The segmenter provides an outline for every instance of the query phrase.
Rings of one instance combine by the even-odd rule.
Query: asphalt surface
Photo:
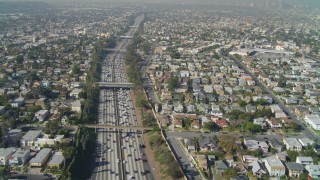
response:
[[[98,137],[97,140],[97,145],[95,169],[91,179],[100,180],[118,179],[122,180],[131,179],[154,179],[149,166],[148,162],[142,159],[146,159],[144,149],[140,147],[142,140],[138,130],[128,129],[119,130],[114,128],[105,129],[99,128],[96,129]],[[99,115],[98,124],[116,126],[138,126],[137,120],[135,114],[134,108],[130,94],[130,89],[113,88],[111,89],[104,89],[100,90]],[[107,56],[102,65],[101,82],[117,82],[122,83],[127,82],[127,78],[125,74],[123,54],[122,52],[115,51]],[[117,43],[117,47],[114,49],[123,49],[131,42],[127,38]],[[143,18],[143,16],[138,16],[135,20],[135,25],[139,25]],[[126,34],[126,36],[130,36],[135,32],[136,28],[132,27]]]

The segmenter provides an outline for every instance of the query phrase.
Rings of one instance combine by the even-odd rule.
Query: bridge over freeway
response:
[[[105,48],[103,49],[107,51],[118,52],[126,52],[126,49],[121,49],[109,48]]]
[[[84,124],[86,125],[82,125],[89,128],[96,128],[107,129],[111,128],[120,130],[124,129],[135,130],[153,130],[153,128],[149,127],[133,126],[117,126],[109,125],[93,124]]]
[[[121,39],[132,39],[134,37],[132,36],[120,36]]]
[[[130,88],[128,89],[134,88],[134,84],[132,83],[126,83],[110,82],[98,82],[98,84],[99,88],[103,89],[104,88],[122,88],[126,89]]]

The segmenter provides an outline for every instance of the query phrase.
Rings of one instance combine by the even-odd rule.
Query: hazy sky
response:
[[[0,2],[29,2],[33,1],[34,2],[38,1],[51,3],[55,3],[59,2],[61,4],[62,2],[75,3],[79,2],[89,4],[97,2],[111,2],[120,3],[124,2],[133,3],[146,3],[169,4],[198,4],[225,5],[242,6],[269,7],[279,7],[297,6],[297,4],[299,4],[305,7],[320,7],[320,0],[0,0]]]

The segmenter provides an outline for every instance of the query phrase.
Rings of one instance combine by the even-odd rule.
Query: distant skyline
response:
[[[102,2],[111,3],[125,3],[144,4],[142,3],[151,4],[174,4],[179,5],[177,4],[204,5],[221,5],[234,6],[257,7],[269,8],[273,7],[282,8],[295,7],[316,8],[320,8],[320,0],[89,0],[91,1],[85,0],[0,0],[0,2],[44,2],[52,4],[60,4],[64,2],[69,4],[70,3],[82,3],[86,4],[97,3],[104,3]]]

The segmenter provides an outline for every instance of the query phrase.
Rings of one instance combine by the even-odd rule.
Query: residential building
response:
[[[186,147],[189,152],[197,150],[195,148],[195,144],[193,139],[184,139],[184,142]]]
[[[81,102],[77,100],[77,101],[72,102],[71,105],[71,110],[77,112],[77,113],[81,113]]]
[[[308,175],[313,178],[316,179],[320,179],[320,165],[308,165],[305,167],[308,172]]]
[[[222,128],[226,128],[229,127],[229,122],[225,119],[219,119],[215,121],[215,122],[218,126]]]
[[[249,164],[249,168],[251,169],[254,176],[257,177],[261,177],[267,174],[267,173],[263,166],[261,161],[260,160],[258,161],[253,161],[253,162]]]
[[[0,115],[4,114],[6,110],[5,106],[0,106]]]
[[[278,152],[280,152],[284,150],[285,146],[283,143],[283,142],[276,140],[278,139],[272,138],[274,139],[269,139],[268,141],[269,145],[273,148]]]
[[[35,106],[41,106],[43,110],[44,109],[46,108],[46,98],[39,98],[41,99],[37,99],[35,102]]]
[[[227,169],[229,169],[229,168],[226,162],[224,161],[219,160],[215,162],[215,167],[216,173],[223,176],[224,171]]]
[[[298,139],[298,140],[303,147],[307,147],[313,145],[314,143],[314,141],[309,139],[310,138],[300,138],[302,139]]]
[[[56,137],[54,138],[49,138],[49,136],[50,135],[46,134],[41,138],[37,138],[37,139],[34,144],[34,148],[39,150],[43,147],[45,146],[52,147],[56,145],[57,143],[61,142],[64,137],[64,135],[56,135]]]
[[[16,108],[21,107],[24,103],[25,102],[24,98],[20,97],[12,101],[11,102],[10,104],[12,108]]]
[[[212,138],[204,137],[202,138],[201,138],[198,140],[200,151],[208,152],[206,151],[214,152],[218,150],[218,147]]]
[[[263,161],[265,164],[265,166],[270,176],[274,176],[278,177],[285,176],[285,169],[286,171],[285,167],[281,161],[281,160],[274,156],[270,156],[272,157],[266,157]]]
[[[249,151],[255,151],[259,149],[260,149],[264,152],[262,153],[268,153],[268,151],[269,147],[267,143],[263,141],[249,140],[245,138],[244,141],[244,143]]]
[[[4,165],[3,166],[8,164],[8,161],[11,155],[14,153],[15,149],[16,148],[9,147],[11,148],[0,148],[0,165]]]
[[[19,143],[20,137],[21,139],[22,131],[21,129],[11,129],[7,134],[6,139],[9,144],[14,144]]]
[[[282,123],[276,119],[274,118],[269,118],[271,119],[267,119],[266,121],[271,128],[281,128],[282,127]]]
[[[248,155],[244,155],[242,158],[242,161],[245,163],[251,163],[259,160],[259,158],[252,156]]]
[[[40,110],[35,113],[35,117],[34,118],[39,121],[42,122],[46,120],[47,120],[47,119],[49,115],[49,111],[47,110]]]
[[[261,126],[262,128],[266,127],[266,122],[264,118],[257,118],[253,120],[253,124]]]
[[[302,172],[303,174],[304,168],[301,164],[292,162],[288,162],[285,164],[288,171],[288,176],[292,178],[299,178],[299,176]]]
[[[42,131],[40,130],[31,130],[29,131],[24,135],[20,141],[21,146],[27,146],[32,147],[39,136],[41,135]]]
[[[311,115],[306,115],[304,119],[306,123],[310,125],[313,129],[318,130],[320,130],[320,119],[319,115],[315,114],[309,114]]]
[[[283,138],[283,141],[285,145],[287,150],[296,151],[300,151],[302,150],[302,146],[296,138]]]
[[[17,149],[17,151],[15,153],[10,156],[9,160],[9,164],[12,165],[22,165],[26,164],[26,163],[30,158],[31,157],[30,154],[30,150],[28,149]]]
[[[296,163],[299,163],[305,166],[308,165],[313,165],[314,163],[313,159],[311,157],[301,156],[297,156],[296,161]]]
[[[82,89],[78,88],[74,88],[69,94],[70,97],[79,98],[79,93],[82,92]]]
[[[63,158],[62,152],[56,152],[48,163],[47,166],[52,169],[59,169],[63,166],[64,160],[64,156]]]
[[[47,161],[49,158],[51,154],[51,151],[53,151],[49,148],[44,148],[40,150],[36,156],[29,161],[29,164],[31,168],[34,167],[39,168],[43,167],[43,166]]]

